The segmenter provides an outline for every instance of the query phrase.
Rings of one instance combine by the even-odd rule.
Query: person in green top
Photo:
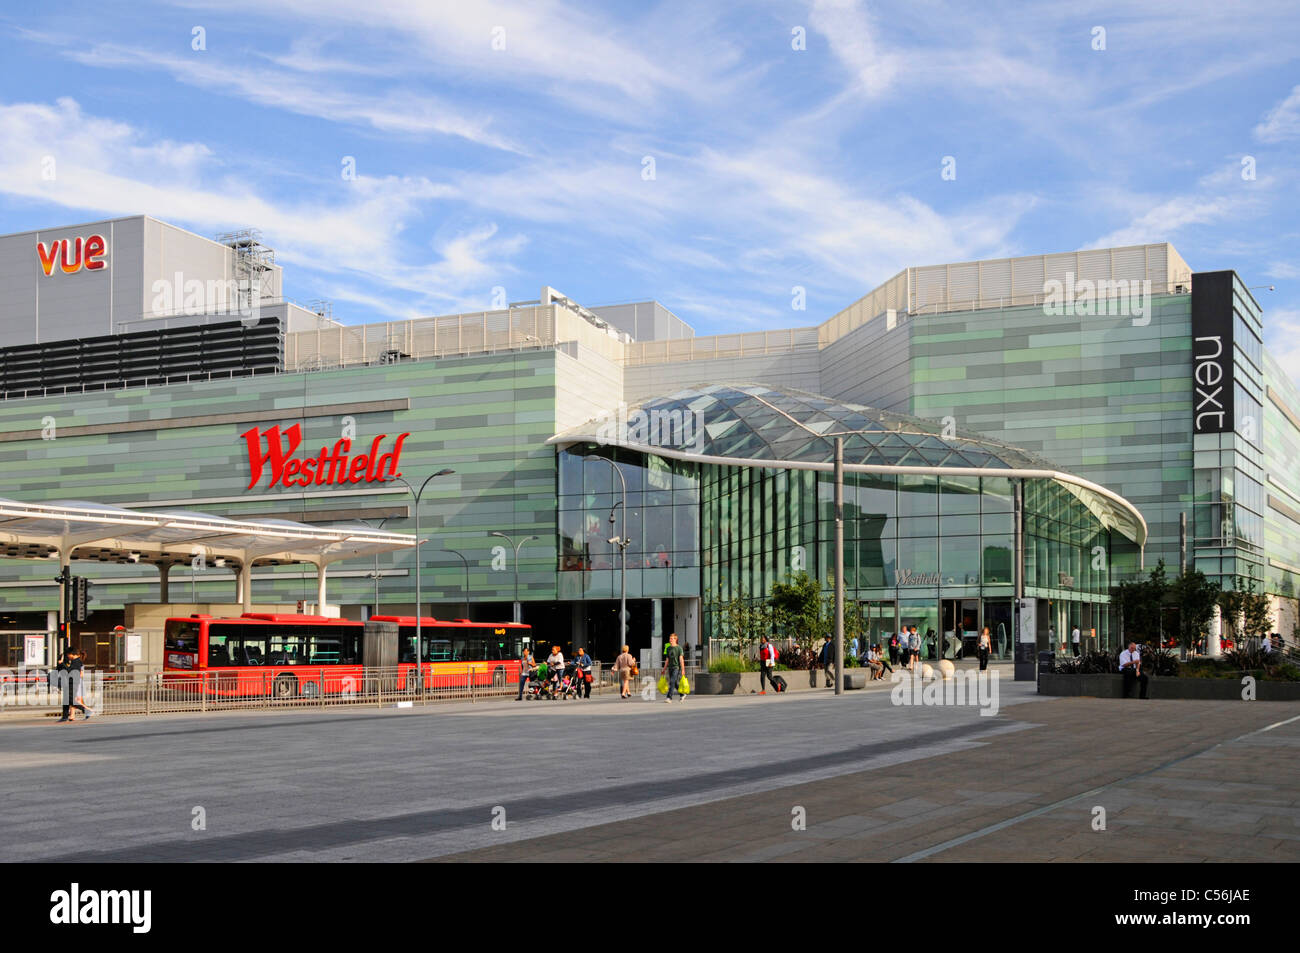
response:
[[[676,691],[683,672],[683,658],[684,650],[678,643],[678,637],[675,632],[669,635],[669,643],[665,646],[663,651],[664,663],[668,685],[668,695],[666,702],[671,703],[674,691]]]

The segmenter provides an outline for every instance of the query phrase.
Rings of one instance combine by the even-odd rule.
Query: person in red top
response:
[[[766,684],[771,682],[777,655],[777,651],[769,639],[765,638],[759,650],[760,676],[760,694],[766,694]]]

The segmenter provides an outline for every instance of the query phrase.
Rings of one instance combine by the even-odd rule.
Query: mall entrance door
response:
[[[979,599],[942,599],[942,633],[941,658],[954,659],[959,653],[962,658],[974,658],[979,631]]]
[[[878,645],[887,655],[890,638],[897,629],[896,607],[894,601],[863,601],[861,605],[870,644]]]

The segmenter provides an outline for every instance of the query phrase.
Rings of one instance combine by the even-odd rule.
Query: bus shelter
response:
[[[73,561],[125,564],[151,564],[160,571],[160,602],[169,602],[168,573],[173,566],[199,564],[232,570],[236,579],[236,600],[247,610],[252,606],[252,565],[312,564],[317,568],[318,607],[326,605],[327,566],[337,562],[416,546],[416,537],[352,523],[316,525],[278,519],[238,520],[187,510],[142,510],[82,501],[31,503],[0,498],[0,557],[58,561],[60,579]],[[59,606],[64,606],[62,583]]]

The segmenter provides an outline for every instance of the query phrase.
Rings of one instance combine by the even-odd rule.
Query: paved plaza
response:
[[[609,695],[584,702],[520,704],[508,701],[413,708],[102,718],[70,726],[39,718],[0,721],[0,776],[8,798],[0,829],[0,861],[480,861],[599,860],[630,861],[1300,860],[1300,704],[1038,698],[1031,685],[1002,680],[998,715],[981,716],[977,707],[895,707],[888,690],[692,698],[672,705]],[[48,818],[72,812],[75,824],[53,827]],[[1093,830],[1100,807],[1106,829]]]

